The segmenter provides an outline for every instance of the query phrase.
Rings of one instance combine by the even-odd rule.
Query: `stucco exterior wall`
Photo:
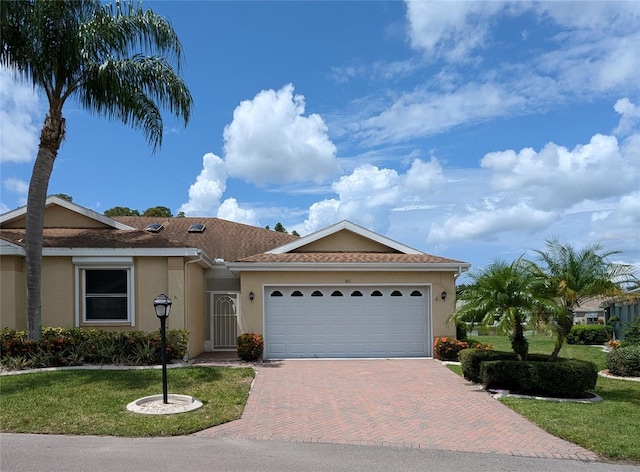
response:
[[[376,271],[366,272],[362,271],[310,272],[242,272],[241,277],[242,294],[241,292],[242,321],[246,327],[247,332],[263,333],[263,286],[268,285],[291,285],[295,284],[308,285],[337,285],[354,286],[358,285],[415,284],[429,284],[431,288],[431,300],[433,333],[434,337],[447,336],[455,336],[455,325],[447,326],[446,319],[454,311],[455,303],[455,281],[453,272],[384,272]],[[254,292],[254,299],[252,303],[249,299],[249,292]],[[445,300],[440,299],[443,291],[448,292]]]
[[[106,224],[78,213],[56,205],[50,205],[46,210],[44,224],[44,228],[108,228]],[[3,224],[4,228],[26,228],[26,215],[11,221]]]
[[[15,329],[26,329],[26,284],[24,258],[17,256],[2,256],[0,259],[0,328],[8,327]]]
[[[346,252],[350,251],[365,252],[393,252],[389,247],[350,231],[343,230],[327,236],[323,238],[301,247],[291,252]]]
[[[204,271],[202,267],[196,263],[191,263],[186,266],[187,294],[187,306],[185,312],[185,327],[190,332],[188,351],[189,357],[194,357],[203,352],[204,348],[205,332],[205,304],[204,281]]]
[[[42,262],[41,295],[42,317],[42,326],[73,327],[75,323],[74,284],[74,267],[71,257],[43,257]]]

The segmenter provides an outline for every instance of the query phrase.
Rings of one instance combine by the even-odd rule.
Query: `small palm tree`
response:
[[[576,250],[568,243],[560,241],[556,238],[551,238],[546,241],[547,251],[537,251],[543,266],[538,269],[538,277],[546,278],[549,294],[556,297],[559,308],[555,313],[553,326],[556,332],[556,341],[551,358],[556,359],[573,325],[573,311],[584,302],[597,297],[618,295],[623,292],[622,288],[623,284],[636,282],[633,266],[609,262],[607,258],[619,253],[615,251],[605,251],[600,244],[589,245],[581,250]]]
[[[541,311],[546,312],[556,309],[553,297],[547,295],[546,290],[540,290],[540,284],[544,282],[537,277],[528,262],[520,258],[510,264],[503,261],[495,261],[483,270],[469,273],[472,282],[463,289],[458,298],[462,306],[448,318],[448,322],[475,321],[481,320],[482,324],[491,326],[495,324],[500,332],[508,333],[513,350],[521,360],[526,360],[528,353],[528,343],[524,335],[524,326]]]
[[[41,326],[40,301],[42,245],[46,194],[54,163],[65,134],[65,121],[62,111],[65,103],[72,99],[89,111],[117,120],[143,131],[154,152],[161,145],[163,126],[160,108],[167,108],[187,124],[192,107],[192,96],[178,72],[182,58],[182,47],[174,30],[167,20],[130,2],[123,5],[118,1],[113,5],[104,5],[98,0],[18,0],[2,2],[0,10],[0,63],[46,93],[49,107],[41,132],[39,145],[28,192],[26,229],[27,311],[29,340],[39,339]]]

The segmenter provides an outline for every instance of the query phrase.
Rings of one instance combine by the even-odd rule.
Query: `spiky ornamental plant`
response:
[[[161,109],[167,109],[187,124],[192,108],[192,98],[186,84],[178,74],[182,59],[182,46],[171,24],[164,18],[131,2],[103,5],[97,0],[17,0],[2,2],[0,10],[0,64],[14,71],[16,75],[32,83],[34,88],[43,91],[48,101],[48,110],[42,128],[28,193],[26,232],[27,310],[29,340],[39,340],[41,325],[41,273],[44,215],[47,190],[54,163],[65,135],[64,105],[71,99],[89,111],[142,130],[154,153],[162,144],[163,128]]]
[[[556,340],[553,352],[551,356],[556,359],[573,325],[573,311],[584,302],[597,297],[609,297],[620,295],[623,291],[622,287],[628,283],[637,282],[633,267],[629,265],[610,262],[608,258],[619,253],[615,251],[605,251],[601,244],[595,244],[587,246],[580,250],[574,249],[569,243],[560,241],[556,238],[549,238],[546,242],[546,251],[537,250],[542,266],[538,268],[537,277],[546,279],[546,285],[550,295],[555,296],[559,309],[554,312],[553,324],[556,334]]]
[[[509,335],[513,350],[521,360],[526,360],[528,353],[528,343],[524,335],[524,326],[541,311],[548,312],[556,309],[554,298],[546,291],[540,289],[540,284],[544,282],[532,271],[529,263],[521,258],[509,263],[497,260],[484,269],[469,273],[471,281],[457,297],[462,306],[448,318],[448,323],[464,321],[479,321],[484,325],[491,326],[495,324],[498,330]]]

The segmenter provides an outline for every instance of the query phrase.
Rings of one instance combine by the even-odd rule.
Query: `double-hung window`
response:
[[[132,258],[111,258],[75,257],[74,262],[76,273],[76,325],[97,323],[134,325],[133,306],[133,265]]]

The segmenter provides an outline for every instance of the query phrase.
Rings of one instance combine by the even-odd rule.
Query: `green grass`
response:
[[[636,382],[599,377],[594,392],[603,398],[602,402],[589,404],[508,398],[501,400],[504,404],[555,436],[565,439],[611,459],[631,461],[640,461],[640,382]],[[600,371],[606,367],[606,354],[599,347],[578,345],[564,345],[559,356],[593,361]],[[541,335],[529,338],[529,352],[549,354],[553,351],[554,339],[548,336]],[[502,336],[484,336],[475,338],[482,342],[490,342],[496,350],[511,351],[509,338]],[[461,376],[461,369],[456,365],[457,369],[452,369]]]
[[[0,428],[3,432],[84,435],[103,435],[137,437],[144,436],[169,436],[189,434],[219,424],[238,419],[243,411],[254,374],[251,368],[190,367],[168,370],[168,392],[192,396],[204,402],[202,408],[190,412],[170,415],[151,415],[135,414],[125,409],[127,404],[141,397],[162,393],[162,370],[72,370],[34,373],[0,377]]]

